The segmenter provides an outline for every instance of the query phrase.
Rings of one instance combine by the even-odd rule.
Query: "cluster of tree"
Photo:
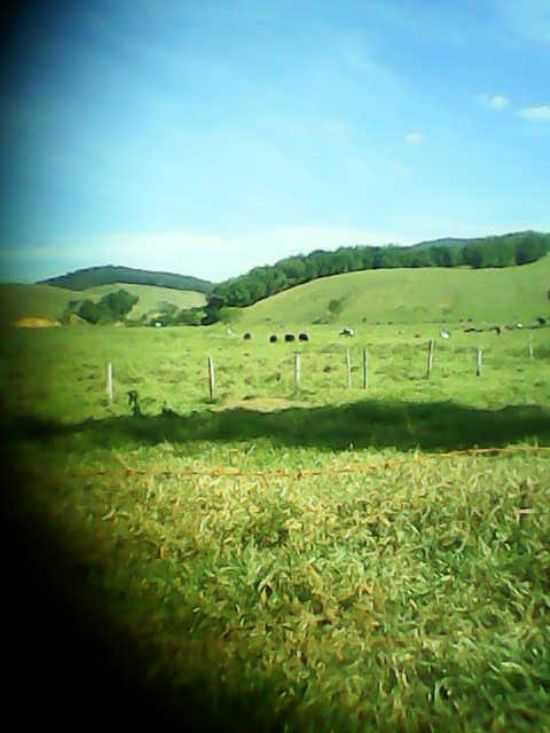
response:
[[[201,325],[205,315],[203,307],[184,308],[180,309],[175,304],[166,304],[160,310],[160,312],[153,315],[149,314],[145,314],[139,321],[129,325],[144,325],[179,326],[183,325],[194,326]]]
[[[109,265],[105,266],[81,269],[64,275],[43,280],[38,283],[79,291],[94,287],[119,283],[149,285],[180,290],[188,290],[205,293],[209,293],[213,287],[213,283],[198,278],[171,273],[157,272]]]
[[[470,266],[474,268],[501,267],[524,264],[535,261],[550,251],[550,234],[540,234],[533,231],[515,234],[467,240],[461,240],[463,244],[446,243],[433,246],[405,247],[390,245],[382,247],[372,246],[362,246],[342,247],[333,252],[316,250],[306,256],[300,255],[281,260],[272,266],[256,267],[244,275],[224,282],[216,286],[208,300],[209,323],[216,319],[216,314],[222,306],[248,306],[260,300],[297,285],[322,277],[361,270],[395,268],[444,267]]]
[[[139,298],[126,291],[121,289],[116,292],[112,292],[107,294],[97,302],[88,299],[70,301],[62,317],[62,322],[69,323],[71,315],[75,314],[89,323],[101,325],[124,320],[138,301]]]

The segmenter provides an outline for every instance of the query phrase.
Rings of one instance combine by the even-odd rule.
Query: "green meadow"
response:
[[[113,644],[131,650],[134,679],[154,693],[175,726],[198,716],[201,729],[267,731],[538,732],[550,729],[550,327],[464,334],[468,324],[530,322],[548,314],[548,259],[508,271],[371,272],[327,278],[256,304],[231,323],[207,327],[3,329],[0,351],[3,445],[12,479],[10,510],[39,567],[79,613],[94,617]],[[308,331],[309,342],[282,343],[284,332]],[[113,368],[113,401],[106,392],[106,363]],[[207,358],[214,363],[215,391],[210,397]],[[432,372],[427,378],[428,340],[435,342]],[[140,414],[133,414],[127,392],[137,391]],[[328,309],[329,301],[344,299],[338,315]],[[343,325],[355,328],[354,338],[338,336]],[[482,374],[476,375],[477,348],[482,348]],[[364,387],[363,358],[368,354],[368,386]],[[296,354],[300,354],[300,381],[295,378]],[[383,277],[396,287],[376,289]]]

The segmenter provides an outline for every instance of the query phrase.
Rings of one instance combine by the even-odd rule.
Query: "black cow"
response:
[[[246,340],[250,340],[252,338],[252,334],[250,332],[246,332],[243,336],[243,339]]]
[[[546,325],[547,321],[547,319],[539,316],[539,317],[536,319],[539,325]]]
[[[271,335],[269,338],[269,342],[272,343],[276,343],[278,339],[277,335]]]
[[[339,332],[339,335],[351,337],[354,336],[354,332],[352,328],[346,327]]]
[[[291,342],[295,341],[295,335],[293,334],[285,334],[284,338],[285,342]]]
[[[298,337],[299,341],[301,341],[305,342],[309,341],[309,337],[307,333],[303,332],[301,333],[300,333]]]

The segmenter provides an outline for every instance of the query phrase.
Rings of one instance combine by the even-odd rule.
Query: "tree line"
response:
[[[468,266],[473,268],[506,267],[525,264],[536,261],[550,251],[550,235],[532,232],[521,233],[467,240],[467,244],[450,246],[438,245],[429,247],[369,246],[358,245],[340,248],[333,252],[316,250],[307,255],[299,255],[283,259],[271,266],[256,267],[243,275],[223,282],[215,286],[209,299],[208,322],[215,320],[215,312],[222,306],[244,307],[287,289],[322,277],[364,270],[396,268],[461,267]]]

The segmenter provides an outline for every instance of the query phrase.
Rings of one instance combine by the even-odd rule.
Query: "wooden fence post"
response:
[[[210,400],[213,401],[215,394],[215,377],[214,364],[212,359],[209,355],[208,360],[208,372],[209,390]]]
[[[428,347],[428,354],[427,369],[426,378],[429,379],[431,375],[433,362],[434,344],[434,339],[430,339]]]
[[[364,348],[363,353],[363,389],[368,389],[368,352],[367,348]]]
[[[352,378],[351,363],[351,359],[350,348],[346,349],[346,355],[347,377],[347,387],[350,388],[352,387]]]
[[[301,368],[300,353],[296,352],[295,355],[295,368],[294,372],[295,384],[295,389],[299,389],[300,386]]]
[[[108,398],[109,404],[111,405],[113,401],[113,374],[112,363],[108,362],[106,366],[106,391]]]
[[[481,374],[482,362],[482,350],[479,346],[477,349],[476,368],[476,376],[480,376]]]

